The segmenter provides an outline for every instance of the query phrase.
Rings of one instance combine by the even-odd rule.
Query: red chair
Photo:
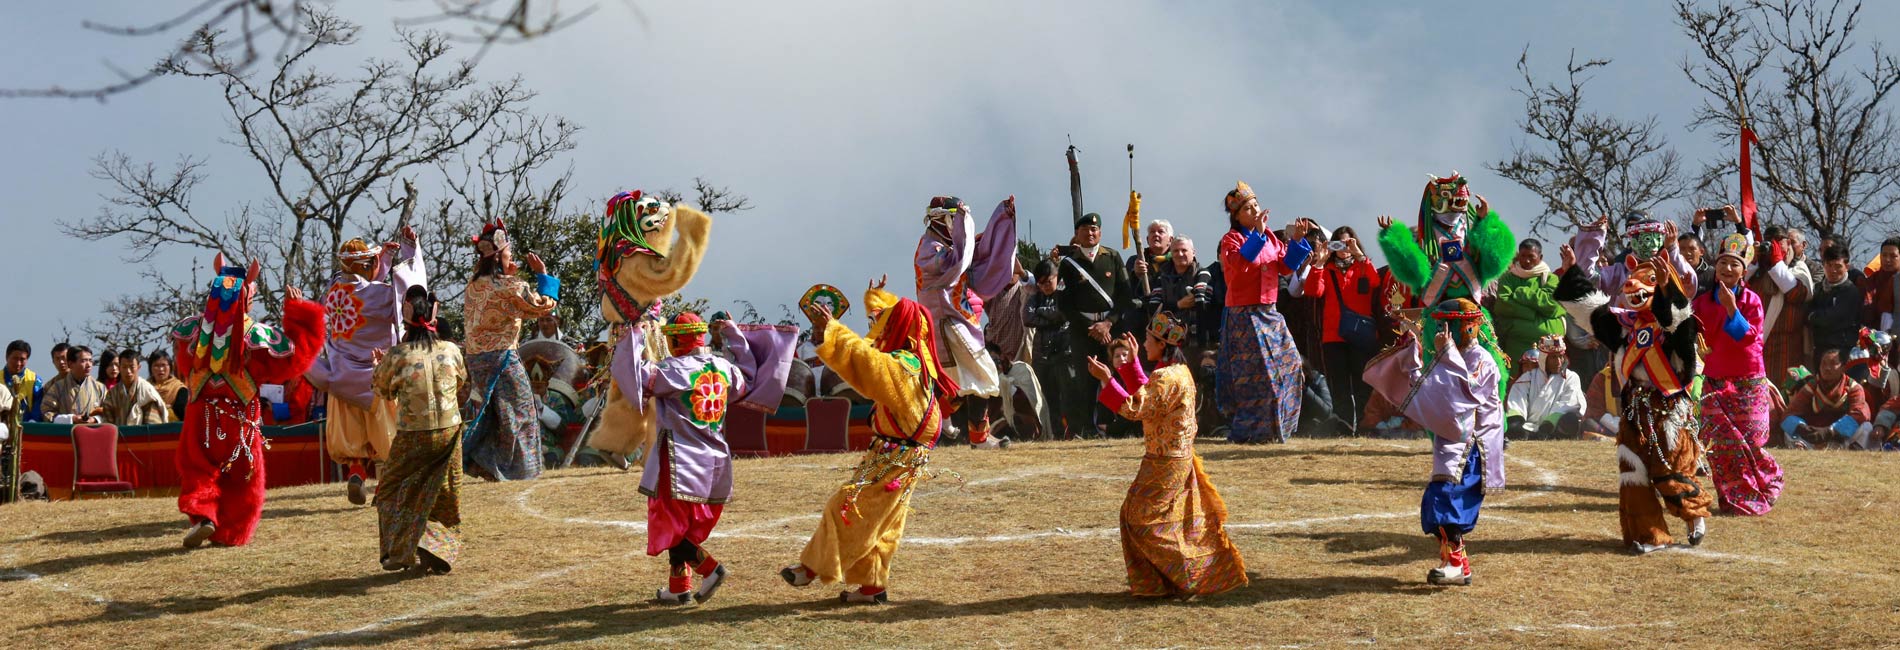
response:
[[[70,499],[76,500],[87,494],[133,494],[135,490],[132,482],[121,480],[116,459],[116,450],[119,434],[114,424],[73,426],[71,433],[74,455],[74,481]]]
[[[727,410],[724,424],[725,435],[730,451],[735,457],[740,456],[761,457],[769,455],[766,431],[766,414],[747,406],[739,405]]]
[[[850,400],[838,397],[821,397],[809,399],[806,403],[807,438],[803,453],[829,453],[849,451],[849,431],[851,408]]]

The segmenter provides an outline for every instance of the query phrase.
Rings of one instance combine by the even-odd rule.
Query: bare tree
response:
[[[221,87],[236,137],[228,142],[242,149],[260,168],[271,196],[266,211],[278,226],[270,238],[277,282],[317,288],[330,269],[325,261],[348,234],[356,234],[368,215],[393,209],[375,200],[403,172],[438,162],[490,132],[544,121],[525,112],[534,95],[517,79],[485,85],[475,78],[472,63],[448,61],[450,47],[440,34],[403,32],[406,61],[369,60],[350,78],[318,70],[307,61],[317,50],[353,44],[358,27],[328,13],[314,10],[303,14],[307,43],[284,58],[267,78],[246,73],[241,56],[227,55],[224,36],[213,31],[196,34],[200,59],[166,62],[166,73],[214,81]],[[146,257],[167,243],[214,250],[223,239],[219,229],[190,214],[184,201],[154,201],[151,208],[110,214],[64,226],[71,235],[94,241],[129,233]],[[158,179],[148,168],[129,183],[116,178],[125,170],[140,170],[120,157],[108,159],[97,175],[114,179],[120,186],[154,184],[186,194],[201,176],[194,160],[181,163],[173,179]],[[131,199],[144,203],[141,192],[126,192]]]
[[[450,62],[448,42],[438,33],[403,33],[406,61],[369,60],[350,78],[324,72],[309,63],[314,52],[353,44],[357,27],[323,11],[305,13],[306,45],[283,59],[267,78],[247,73],[240,58],[222,53],[227,42],[219,33],[198,33],[200,59],[168,63],[167,73],[217,82],[228,108],[234,137],[226,142],[243,150],[260,171],[270,198],[220,219],[192,209],[191,194],[204,177],[202,160],[187,157],[166,171],[113,152],[96,160],[94,176],[111,184],[106,205],[95,218],[61,224],[68,235],[91,241],[124,238],[130,261],[144,262],[165,249],[224,253],[230,260],[269,260],[271,273],[259,279],[265,310],[275,312],[277,289],[288,283],[320,291],[332,270],[332,255],[347,235],[378,242],[392,232],[384,216],[400,211],[399,222],[413,219],[417,190],[406,180],[399,196],[394,186],[399,176],[437,170],[450,194],[489,206],[483,213],[456,213],[465,218],[518,209],[532,203],[551,213],[565,191],[565,177],[556,181],[551,194],[534,185],[537,170],[572,149],[577,127],[561,118],[528,113],[533,94],[517,79],[487,85],[475,79],[471,62]],[[176,283],[154,282],[152,293],[112,300],[100,328],[121,332],[162,330],[163,303]],[[440,251],[468,232],[466,221],[454,221],[432,234]]]
[[[1708,7],[1696,0],[1676,0],[1677,22],[1697,47],[1681,64],[1682,71],[1705,95],[1690,127],[1713,129],[1721,142],[1734,146],[1744,126],[1757,135],[1753,173],[1762,213],[1850,243],[1855,239],[1895,229],[1893,210],[1900,202],[1900,136],[1890,99],[1900,82],[1900,59],[1877,42],[1863,46],[1855,41],[1862,5],[1841,0],[1721,0]],[[1733,160],[1709,165],[1703,175],[1704,187],[1714,187],[1736,171]]]
[[[1563,82],[1539,84],[1532,73],[1526,47],[1517,64],[1524,84],[1518,91],[1525,99],[1525,115],[1518,126],[1532,140],[1516,143],[1510,159],[1489,165],[1490,169],[1537,194],[1545,206],[1532,222],[1532,232],[1544,235],[1565,233],[1605,215],[1611,219],[1611,233],[1619,233],[1626,214],[1635,211],[1648,211],[1688,193],[1678,154],[1670,148],[1653,115],[1641,120],[1628,120],[1585,110],[1583,92],[1591,71],[1611,64],[1609,59],[1578,60],[1572,51]]]
[[[203,33],[232,33],[237,51],[225,61],[242,73],[268,58],[276,61],[311,45],[314,35],[301,27],[314,14],[327,12],[329,3],[316,0],[202,0],[162,20],[144,24],[117,24],[87,20],[80,23],[83,30],[129,38],[161,38],[187,34],[174,49],[161,55],[156,63],[136,72],[107,62],[113,81],[71,89],[58,85],[38,88],[0,88],[0,98],[34,97],[105,100],[165,76],[172,67],[189,64],[208,65],[212,59],[196,35]],[[395,19],[398,26],[439,25],[448,27],[449,37],[481,44],[476,59],[497,43],[518,43],[550,34],[590,16],[598,7],[590,3],[574,13],[562,11],[559,0],[429,0],[435,11]]]

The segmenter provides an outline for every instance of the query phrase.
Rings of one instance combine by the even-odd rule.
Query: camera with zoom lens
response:
[[[1189,289],[1195,300],[1195,306],[1199,307],[1206,304],[1212,300],[1212,291],[1210,285],[1212,280],[1211,273],[1206,270],[1201,270],[1196,274],[1194,284]]]

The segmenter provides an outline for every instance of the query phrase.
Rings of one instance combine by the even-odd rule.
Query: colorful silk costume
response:
[[[1491,351],[1474,341],[1440,353],[1428,366],[1423,360],[1423,347],[1416,338],[1404,336],[1397,345],[1378,355],[1366,368],[1364,378],[1382,396],[1399,407],[1403,415],[1432,433],[1433,450],[1430,479],[1421,499],[1420,520],[1422,532],[1439,538],[1442,565],[1427,576],[1433,583],[1468,582],[1472,571],[1462,538],[1474,530],[1485,495],[1505,489],[1504,406],[1494,389],[1500,374]],[[1445,321],[1440,326],[1477,329],[1466,324],[1481,322],[1485,315],[1471,300],[1456,299],[1442,303],[1433,311],[1433,320]]]
[[[1197,428],[1197,394],[1190,368],[1182,364],[1161,366],[1151,378],[1133,358],[1119,369],[1120,378],[1106,383],[1097,399],[1122,417],[1142,422],[1146,451],[1120,511],[1121,540],[1130,591],[1134,596],[1180,596],[1217,594],[1248,584],[1242,555],[1223,529],[1228,512],[1193,446]],[[1149,329],[1179,334],[1172,345],[1179,346],[1187,331],[1163,315],[1156,317],[1163,325]]]
[[[947,196],[933,198],[926,213],[926,228],[914,254],[918,302],[928,310],[937,326],[938,346],[947,356],[940,361],[962,389],[959,397],[973,398],[959,414],[973,445],[987,442],[990,424],[983,400],[1001,395],[1001,376],[986,349],[981,322],[984,303],[996,298],[1013,283],[1016,241],[1013,197],[998,204],[982,234],[974,232],[974,217],[962,199]]]
[[[521,480],[537,478],[543,467],[538,403],[516,350],[523,319],[535,319],[556,309],[560,282],[552,276],[538,273],[532,291],[525,281],[499,268],[494,273],[472,280],[465,289],[466,361],[470,376],[469,398],[464,407],[464,419],[468,426],[463,439],[465,472],[492,480]],[[476,245],[484,257],[495,257],[508,248],[506,229],[499,220],[486,226]]]
[[[1513,258],[1517,241],[1509,227],[1483,197],[1472,195],[1466,179],[1454,171],[1449,178],[1434,177],[1425,187],[1419,211],[1417,231],[1397,222],[1379,232],[1378,242],[1387,259],[1393,278],[1409,289],[1420,305],[1431,307],[1446,299],[1463,298],[1483,304],[1487,287],[1505,273]],[[1497,391],[1501,398],[1507,394],[1511,359],[1501,350],[1488,311],[1480,324],[1481,344],[1493,354],[1494,366],[1500,370]],[[1435,340],[1438,322],[1423,318],[1422,345],[1426,364],[1436,355]]]
[[[413,240],[396,246],[368,246],[359,240],[350,240],[338,254],[340,270],[334,274],[323,300],[328,328],[324,353],[305,375],[312,386],[328,394],[324,435],[325,447],[331,460],[340,464],[362,464],[386,458],[395,430],[395,403],[375,397],[371,383],[375,368],[374,353],[394,346],[402,337],[400,302],[409,286],[426,286],[426,272]]]
[[[398,405],[393,424],[397,429],[380,470],[373,503],[378,512],[380,560],[387,569],[415,566],[422,551],[441,563],[435,570],[445,572],[456,562],[463,544],[460,530],[459,485],[462,474],[462,422],[458,393],[468,384],[469,374],[459,347],[445,340],[403,342],[392,348],[374,370],[371,384],[376,397]]]
[[[891,564],[908,515],[908,501],[917,484],[928,477],[928,458],[941,432],[945,411],[959,389],[939,364],[932,322],[926,310],[918,303],[874,289],[866,293],[865,306],[876,316],[869,339],[861,338],[837,320],[829,321],[817,352],[826,367],[875,404],[871,418],[874,439],[851,476],[826,503],[818,528],[801,553],[800,564],[783,572],[788,581],[798,584],[812,579],[861,585],[860,594],[881,596],[889,581]]]
[[[1284,442],[1299,429],[1303,381],[1302,360],[1283,316],[1275,310],[1281,275],[1291,275],[1303,264],[1312,247],[1304,238],[1285,244],[1274,231],[1266,230],[1266,215],[1262,213],[1261,231],[1230,230],[1219,240],[1218,253],[1227,288],[1222,338],[1217,357],[1217,400],[1220,412],[1230,417],[1229,440],[1243,443]],[[1257,197],[1248,185],[1241,181],[1227,199],[1227,209],[1230,215]]]
[[[248,269],[224,266],[221,254],[212,266],[221,270],[211,283],[204,313],[181,321],[171,329],[177,373],[186,378],[190,394],[175,460],[181,481],[178,509],[192,519],[195,534],[201,526],[214,528],[208,541],[229,547],[248,543],[258,522],[265,497],[264,439],[260,429],[260,403],[257,386],[285,382],[307,371],[322,347],[325,325],[322,305],[305,300],[285,300],[282,327],[253,323],[247,316],[259,267],[254,260]]]
[[[1774,392],[1763,367],[1765,337],[1764,308],[1760,296],[1746,285],[1734,287],[1736,310],[1730,311],[1714,292],[1724,290],[1719,282],[1694,300],[1693,309],[1708,348],[1702,404],[1702,443],[1708,447],[1711,477],[1725,512],[1746,515],[1765,515],[1771,509],[1785,484],[1781,467],[1765,448],[1768,441]],[[1746,235],[1734,234],[1722,240],[1718,255],[1733,257],[1746,266],[1752,261],[1754,246]]]

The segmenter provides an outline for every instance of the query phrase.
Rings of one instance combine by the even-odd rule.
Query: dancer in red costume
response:
[[[207,541],[227,547],[248,544],[259,520],[265,496],[264,440],[260,428],[259,385],[285,382],[306,372],[323,346],[324,307],[308,300],[295,286],[286,288],[282,327],[253,323],[247,315],[259,268],[254,260],[248,268],[226,267],[220,254],[213,263],[220,273],[212,280],[204,314],[184,319],[172,329],[178,375],[185,377],[191,400],[186,408],[176,459],[182,483],[178,509],[193,522],[183,541],[186,548],[195,548]]]

